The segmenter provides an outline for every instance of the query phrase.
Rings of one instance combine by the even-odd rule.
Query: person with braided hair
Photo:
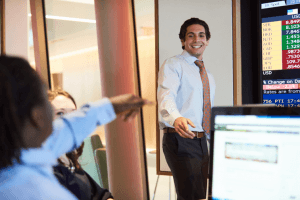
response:
[[[86,104],[77,110],[62,116],[53,121],[53,112],[51,104],[48,100],[46,87],[35,70],[30,67],[29,62],[21,58],[1,55],[0,60],[0,151],[1,156],[0,161],[0,199],[23,199],[27,200],[44,199],[68,200],[77,199],[76,196],[63,187],[56,178],[53,173],[53,166],[57,164],[57,160],[61,155],[79,147],[85,138],[93,132],[97,126],[106,124],[112,121],[118,116],[126,121],[135,117],[141,107],[152,103],[131,94],[126,94],[108,98],[104,98],[95,102]]]
[[[101,188],[85,170],[83,170],[79,162],[78,163],[78,159],[82,154],[84,145],[83,141],[79,148],[67,153],[62,155],[58,160],[59,165],[53,166],[54,174],[61,184],[65,187],[71,192],[79,199],[84,200],[101,200],[114,199],[110,192],[106,189]],[[54,119],[61,117],[66,114],[75,111],[77,107],[76,103],[73,97],[67,92],[63,90],[59,89],[52,91],[48,91],[48,97],[54,109]]]

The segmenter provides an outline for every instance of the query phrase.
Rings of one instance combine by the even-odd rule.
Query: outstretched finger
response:
[[[180,128],[179,129],[178,127],[177,132],[181,137],[185,138],[189,138],[188,134],[183,130]]]
[[[188,126],[186,130],[186,128],[187,124],[184,125],[184,123],[181,125],[179,125],[180,128],[186,137],[193,139],[195,136],[195,134],[188,129]]]
[[[150,100],[144,99],[143,99],[143,105],[154,105],[156,103],[151,101]]]
[[[147,100],[141,99],[140,97],[136,96],[132,96],[130,99],[130,100],[127,105],[127,109],[134,109],[139,108],[145,105],[151,105],[152,102]]]
[[[125,122],[129,120],[130,116],[133,114],[134,110],[133,108],[132,110],[131,110],[127,113],[123,116],[125,116],[124,119]]]
[[[196,127],[193,122],[189,119],[187,119],[187,123],[190,124],[193,128],[197,128]]]
[[[182,124],[181,128],[182,126],[182,128],[186,133],[189,137],[190,138],[191,138],[195,137],[194,133],[190,131],[187,123],[186,122],[185,120]]]
[[[139,113],[139,109],[137,108],[135,109],[130,110],[126,115],[125,113],[125,117],[124,121],[130,121]]]
[[[130,121],[134,119],[139,113],[139,109],[135,109],[133,113],[130,113],[132,114],[128,117],[128,121]]]

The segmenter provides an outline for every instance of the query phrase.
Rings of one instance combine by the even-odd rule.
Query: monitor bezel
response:
[[[273,107],[261,105],[259,106],[243,106],[237,107],[239,106],[233,107],[212,107],[211,122],[210,144],[209,146],[210,150],[209,173],[208,195],[208,199],[213,199],[212,195],[213,173],[213,165],[214,143],[214,131],[215,117],[218,115],[246,115],[267,116],[299,116],[300,118],[300,107]]]

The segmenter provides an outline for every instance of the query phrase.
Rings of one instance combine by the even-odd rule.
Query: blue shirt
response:
[[[52,166],[57,164],[57,158],[63,154],[71,151],[80,146],[84,139],[94,131],[97,126],[109,123],[117,117],[110,101],[106,98],[105,98],[97,102],[86,104],[79,110],[73,112],[58,119],[53,122],[53,132],[47,139],[40,148],[21,149],[21,163],[14,162],[14,165],[0,170],[0,199],[26,199],[30,200],[45,199],[60,199],[64,200],[68,199],[78,199],[61,185],[53,174]]]
[[[197,59],[196,57],[192,56],[186,51],[184,50],[181,55],[174,56],[166,60],[160,68],[158,76],[158,88],[157,93],[159,120],[160,129],[167,127],[173,127],[174,121],[179,117],[184,117],[189,119],[195,124],[196,128],[189,126],[190,131],[203,131],[202,125],[203,111],[203,87],[199,67],[194,63]],[[213,76],[206,67],[206,69],[209,79],[211,107],[213,107],[216,85]]]

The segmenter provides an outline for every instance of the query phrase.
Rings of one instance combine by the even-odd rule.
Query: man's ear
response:
[[[206,46],[208,46],[210,40],[206,40]]]
[[[185,46],[185,42],[184,39],[181,39],[181,42],[182,46]]]

